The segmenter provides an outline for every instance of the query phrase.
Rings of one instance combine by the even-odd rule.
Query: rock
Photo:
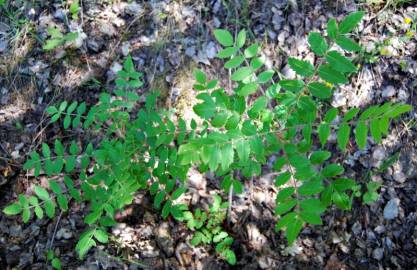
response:
[[[2,53],[6,51],[8,46],[8,44],[6,40],[0,40],[0,53]]]
[[[285,77],[287,79],[294,79],[296,77],[296,73],[292,70],[288,64],[283,68],[282,73]]]
[[[394,86],[390,85],[386,86],[382,91],[382,97],[391,97],[395,95],[396,94],[396,90]]]
[[[361,226],[360,222],[355,222],[352,227],[352,232],[356,235],[360,234],[362,230],[362,226]]]
[[[393,177],[396,182],[400,183],[404,183],[407,179],[406,175],[401,171],[396,171],[398,172],[394,172]]]
[[[22,269],[28,266],[33,264],[33,259],[34,259],[32,254],[30,253],[23,253],[18,256],[19,258],[19,262],[18,269]]]
[[[65,17],[65,13],[63,9],[58,9],[54,12],[53,17],[56,19],[62,21],[64,21]]]
[[[267,239],[259,230],[257,226],[253,223],[249,223],[246,227],[248,238],[249,243],[252,248],[258,251],[261,251],[268,243]]]
[[[14,225],[10,227],[9,232],[10,236],[15,237],[22,236],[22,229],[20,225]]]
[[[94,39],[88,39],[87,42],[87,48],[94,52],[99,52],[99,51],[102,46]]]
[[[111,80],[115,78],[117,73],[119,73],[117,72],[123,69],[123,67],[120,63],[116,62],[114,62],[111,67],[109,71],[109,80]]]
[[[107,36],[112,37],[116,35],[116,30],[113,25],[106,22],[102,22],[99,26],[99,31],[103,34]]]
[[[134,1],[126,6],[124,11],[129,15],[135,16],[139,15],[142,11],[142,6]]]
[[[375,248],[377,249],[373,250],[372,255],[373,258],[377,260],[381,260],[383,257],[384,253],[384,249],[382,248]]]
[[[343,92],[337,91],[336,91],[333,96],[332,106],[338,108],[336,107],[341,107],[346,105],[347,100],[346,96]]]
[[[375,147],[372,154],[371,165],[373,167],[379,167],[386,156],[386,152],[383,146],[378,146],[376,147]]]
[[[272,19],[272,23],[274,26],[274,30],[280,30],[285,22],[285,18],[279,14],[274,14]]]
[[[391,220],[397,218],[399,211],[399,206],[400,200],[397,198],[396,198],[389,200],[385,207],[383,211],[384,218],[388,220]]]
[[[9,97],[7,88],[3,87],[0,92],[1,94],[0,99],[0,103],[1,105],[5,105],[9,103]]]
[[[385,232],[386,230],[384,226],[382,225],[377,225],[379,226],[375,227],[374,231],[379,234],[381,234]]]
[[[129,42],[124,42],[121,48],[122,53],[125,57],[129,55],[130,50],[130,46]]]
[[[174,245],[174,241],[172,237],[169,228],[169,224],[166,222],[164,222],[158,226],[155,230],[154,232],[156,237],[156,241],[158,245],[167,256],[168,257],[174,256],[173,255],[175,250]]]
[[[19,159],[20,157],[19,151],[15,150],[17,151],[14,151],[11,153],[11,157],[15,160]]]
[[[398,95],[398,99],[401,101],[406,101],[409,97],[409,93],[407,93],[404,89],[400,89]]]
[[[73,235],[71,231],[67,228],[62,228],[58,230],[56,234],[56,238],[57,240],[64,239],[68,239],[72,238],[72,234]]]
[[[189,186],[198,190],[206,190],[206,188],[207,182],[205,178],[201,173],[194,169],[190,169],[188,175],[188,182]]]

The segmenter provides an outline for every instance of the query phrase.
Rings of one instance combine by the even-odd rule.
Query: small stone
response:
[[[188,184],[191,185],[189,186],[198,190],[206,190],[207,181],[206,180],[204,176],[199,172],[197,170],[191,169],[188,174]]]
[[[130,44],[127,42],[123,43],[123,44],[121,48],[122,53],[124,56],[128,56],[130,51]]]
[[[398,95],[398,99],[401,101],[406,101],[409,97],[409,93],[407,93],[404,89],[400,89]]]
[[[158,245],[168,257],[169,257],[173,256],[174,252],[174,241],[172,237],[170,231],[168,222],[164,222],[156,228],[154,232],[156,236],[156,241]]]
[[[377,225],[379,226],[375,227],[374,231],[379,234],[381,234],[385,232],[385,227],[382,225]]]
[[[116,62],[114,62],[110,69],[110,70],[113,74],[117,74],[117,72],[123,69],[123,67],[120,63]]]
[[[114,26],[108,23],[104,22],[99,25],[99,31],[103,34],[107,36],[111,37],[115,35],[116,35],[116,29],[113,27]]]
[[[346,96],[343,92],[339,91],[336,91],[333,97],[332,106],[337,108],[338,107],[342,107],[346,105],[347,100]]]
[[[383,211],[384,218],[388,220],[391,220],[397,218],[399,211],[399,206],[400,200],[397,198],[396,198],[389,200],[385,207]]]
[[[376,160],[380,161],[384,159],[385,159],[385,149],[381,146],[379,146],[375,148],[373,152],[372,157]]]
[[[15,150],[17,151],[14,151],[11,153],[11,157],[15,160],[20,158],[20,156],[19,151]]]
[[[375,248],[377,249],[373,250],[372,255],[373,258],[377,260],[381,260],[383,257],[384,253],[384,249],[382,248]]]
[[[292,70],[288,64],[283,68],[282,73],[285,77],[287,79],[294,79],[296,77],[296,73]]]
[[[98,52],[100,48],[99,44],[93,39],[88,39],[87,42],[87,48],[93,51],[94,52]]]
[[[15,146],[15,150],[17,151],[21,150],[24,146],[24,143],[20,143]]]
[[[68,239],[72,238],[72,233],[69,229],[65,228],[61,228],[61,229],[57,231],[56,235],[56,239],[58,240],[63,239]]]
[[[18,237],[19,236],[22,234],[22,229],[20,225],[14,225],[10,227],[9,232],[10,236],[14,237]]]
[[[61,21],[64,21],[65,17],[65,11],[64,13],[63,9],[58,9],[54,12],[53,16],[56,20],[57,19]]]
[[[356,235],[360,234],[362,230],[362,226],[361,226],[360,222],[355,222],[352,227],[352,232]]]
[[[187,56],[194,57],[196,53],[196,51],[195,46],[189,46],[191,47],[187,47],[185,51],[185,53]]]
[[[136,16],[140,14],[142,10],[142,6],[134,1],[126,6],[125,11],[128,15]]]
[[[2,53],[6,51],[8,46],[8,45],[7,41],[3,40],[0,40],[0,53]]]
[[[393,175],[394,180],[399,183],[404,183],[407,179],[406,175],[401,171],[397,171],[399,172],[395,172]]]
[[[396,90],[394,86],[390,85],[386,86],[382,91],[382,97],[391,97],[395,95],[396,94]]]

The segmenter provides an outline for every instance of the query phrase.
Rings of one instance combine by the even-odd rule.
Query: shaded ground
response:
[[[358,60],[362,65],[360,73],[348,84],[336,92],[332,105],[343,109],[388,101],[402,101],[416,106],[417,70],[415,25],[417,8],[412,3],[397,6],[367,5],[350,1],[294,1],[139,1],[130,3],[84,0],[79,22],[66,21],[65,6],[61,1],[35,2],[14,1],[1,10],[0,30],[0,209],[21,193],[30,193],[32,184],[46,183],[46,176],[35,178],[20,170],[27,154],[43,142],[63,138],[63,142],[79,138],[81,134],[78,130],[64,133],[58,125],[48,125],[43,111],[50,104],[63,99],[94,103],[101,91],[113,89],[115,73],[127,54],[131,54],[137,69],[145,74],[145,87],[137,90],[140,95],[152,89],[161,89],[164,99],[161,105],[172,107],[185,117],[190,107],[192,81],[190,77],[193,68],[198,67],[216,77],[221,63],[213,59],[219,48],[210,31],[215,28],[225,28],[235,31],[244,28],[250,30],[250,37],[263,44],[264,52],[274,67],[287,77],[294,76],[286,64],[287,56],[309,57],[305,34],[312,30],[323,30],[329,17],[340,18],[357,9],[366,9],[368,14],[359,30],[366,51]],[[253,193],[234,198],[233,212],[236,224],[227,230],[235,237],[234,249],[238,258],[238,269],[411,269],[417,267],[416,187],[417,165],[416,110],[399,122],[383,144],[358,152],[352,147],[346,156],[347,175],[368,182],[368,176],[383,184],[380,199],[371,206],[356,204],[352,212],[329,211],[324,218],[324,227],[305,227],[295,246],[286,249],[284,236],[274,232],[272,176],[267,174],[256,180]],[[172,220],[162,221],[158,212],[153,210],[149,194],[138,194],[135,204],[120,217],[120,224],[112,230],[113,238],[111,244],[93,249],[85,261],[77,261],[74,246],[83,227],[82,216],[85,204],[72,204],[70,212],[52,220],[33,220],[25,226],[19,218],[0,216],[0,265],[22,269],[46,269],[45,254],[57,227],[53,247],[67,269],[228,269],[227,265],[215,257],[212,247],[191,248],[187,243],[188,233],[185,226]],[[86,35],[78,48],[62,48],[49,52],[43,51],[40,41],[46,37],[46,28],[55,25],[63,29],[74,28]],[[195,188],[201,201],[206,204],[205,191],[218,188],[218,182],[195,173],[194,177],[201,180]],[[401,156],[384,173],[372,173],[389,157],[398,152]],[[165,234],[172,236],[166,241],[157,236]],[[403,18],[414,18],[414,22],[408,25]],[[388,214],[394,214],[394,219],[388,219]]]

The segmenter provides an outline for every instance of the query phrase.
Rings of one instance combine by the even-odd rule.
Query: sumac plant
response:
[[[314,62],[290,57],[287,62],[297,75],[297,79],[288,79],[265,67],[265,58],[258,43],[247,45],[246,33],[244,29],[234,36],[228,30],[214,30],[214,36],[224,48],[216,55],[225,61],[224,66],[230,75],[228,85],[221,87],[216,79],[210,79],[201,71],[195,71],[195,78],[198,103],[192,109],[199,118],[189,122],[179,119],[175,122],[168,111],[156,107],[157,93],[148,94],[144,106],[132,113],[140,98],[134,90],[142,86],[141,73],[137,72],[130,57],[126,59],[116,81],[116,90],[112,93],[102,93],[97,104],[89,108],[83,103],[65,101],[46,110],[53,122],[62,121],[64,129],[83,129],[86,137],[95,137],[95,142],[71,142],[66,148],[59,139],[53,145],[43,144],[40,150],[31,154],[24,166],[25,170],[33,170],[34,175],[60,176],[49,182],[49,188],[34,186],[32,196],[19,195],[17,201],[3,210],[6,215],[21,215],[24,222],[29,222],[33,211],[37,218],[56,216],[57,211],[69,211],[72,201],[87,203],[89,211],[84,218],[86,229],[81,235],[76,247],[81,259],[98,242],[106,244],[109,240],[107,229],[115,224],[115,213],[131,203],[138,189],[147,189],[154,199],[154,207],[161,210],[162,218],[171,217],[188,223],[202,216],[179,199],[187,190],[187,174],[192,165],[202,173],[211,172],[221,179],[225,197],[232,203],[233,193],[244,193],[244,182],[261,175],[266,163],[274,156],[276,196],[276,230],[283,230],[289,244],[293,244],[304,225],[321,225],[323,213],[333,205],[343,210],[351,209],[353,199],[369,201],[377,198],[376,194],[363,198],[363,191],[366,195],[367,187],[377,187],[370,192],[374,193],[379,186],[344,177],[344,167],[331,158],[336,155],[336,148],[343,152],[366,148],[368,143],[380,143],[397,117],[411,109],[410,105],[389,103],[362,108],[352,108],[344,112],[332,107],[329,102],[337,85],[348,83],[351,76],[357,72],[357,67],[351,60],[362,48],[349,36],[365,14],[360,11],[349,14],[338,24],[335,19],[328,20],[326,36],[316,31],[308,34],[308,43],[315,56]],[[197,223],[189,228],[195,230],[193,244],[221,242],[217,234],[223,230],[215,226],[216,232],[201,234],[202,223]],[[228,242],[218,250],[229,262],[234,263],[229,237]]]

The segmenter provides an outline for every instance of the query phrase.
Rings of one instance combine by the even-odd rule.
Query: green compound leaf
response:
[[[294,58],[291,57],[288,59],[288,63],[291,68],[292,69],[299,75],[305,77],[309,77],[313,75],[314,73],[314,67],[309,61],[301,60]]]
[[[214,35],[217,41],[222,45],[226,47],[232,46],[233,44],[233,38],[232,34],[228,31],[224,29],[218,29],[214,30]]]
[[[278,187],[287,183],[291,178],[291,173],[287,171],[285,172],[284,172],[278,175],[275,179],[275,185]]]
[[[236,41],[236,45],[238,48],[242,48],[244,45],[246,41],[246,30],[244,29],[242,29],[238,34]]]
[[[367,137],[368,133],[368,127],[365,123],[364,121],[359,121],[356,127],[355,132],[355,139],[357,144],[359,148],[363,150],[365,148],[366,144]]]
[[[318,128],[318,131],[319,139],[323,147],[325,145],[331,133],[331,129],[329,124],[325,123],[321,123]]]
[[[230,69],[235,68],[239,66],[244,62],[245,58],[242,56],[236,56],[227,61],[224,65],[225,68]]]
[[[312,164],[321,164],[325,161],[329,159],[331,157],[331,153],[328,151],[314,151],[310,157],[310,160]]]
[[[332,199],[336,206],[343,210],[350,210],[351,206],[351,200],[347,194],[335,191],[332,195]]]
[[[226,48],[218,52],[216,56],[219,58],[228,58],[232,56],[237,53],[238,49],[239,48],[233,47],[229,47],[227,48]]]
[[[88,230],[81,235],[79,241],[77,242],[76,249],[79,255],[79,258],[82,259],[92,247],[96,246],[96,242],[92,239],[93,237],[94,231],[92,230]]]
[[[340,72],[333,69],[331,65],[325,64],[327,65],[321,65],[318,70],[319,77],[324,80],[330,83],[335,84],[343,84],[348,82],[348,79],[341,73]]]
[[[353,108],[351,109],[347,112],[345,114],[342,120],[343,122],[347,122],[354,118],[359,112],[361,110],[358,108]]]
[[[308,42],[312,51],[317,55],[319,56],[323,56],[326,52],[328,49],[328,45],[326,41],[319,33],[315,32],[311,32],[308,37]]]
[[[275,227],[276,230],[279,230],[291,225],[295,220],[297,218],[297,214],[294,212],[290,212],[279,219]]]
[[[261,72],[258,76],[258,82],[261,83],[265,83],[272,79],[273,76],[275,72],[272,70],[268,70]]]
[[[236,93],[240,96],[241,96],[245,97],[250,95],[256,93],[257,90],[259,85],[257,83],[253,82],[251,83],[246,84]]]
[[[343,173],[344,172],[344,168],[341,166],[337,164],[328,164],[322,171],[322,175],[325,177],[334,177]]]
[[[55,201],[50,200],[46,200],[44,206],[46,215],[50,218],[53,218],[55,215],[55,206],[56,206],[54,202]]]
[[[34,191],[35,193],[40,199],[45,201],[50,200],[49,193],[46,191],[47,190],[39,186],[35,185],[34,187]]]
[[[313,82],[309,84],[308,83],[308,88],[313,96],[314,96],[321,99],[327,99],[331,97],[333,93],[332,94],[332,89],[328,87],[324,84],[319,82]]]
[[[342,123],[339,128],[338,132],[337,133],[337,142],[340,149],[344,152],[346,149],[347,144],[349,140],[350,132],[351,128],[350,127],[347,123]]]
[[[252,69],[249,67],[241,67],[234,72],[231,77],[231,80],[236,81],[241,81],[245,79],[253,74]]]
[[[17,203],[14,203],[8,206],[3,209],[3,213],[7,215],[16,215],[20,213],[21,213],[22,209],[21,205]]]
[[[365,12],[363,11],[358,11],[348,15],[340,22],[339,27],[339,31],[341,34],[345,34],[351,32],[359,23],[362,19],[365,14]]]
[[[200,70],[195,70],[194,72],[194,76],[197,82],[203,85],[206,83],[206,74]]]
[[[251,58],[256,56],[258,52],[259,48],[259,45],[257,44],[252,44],[252,45],[245,49],[244,54],[245,57],[247,58]]]
[[[326,56],[326,60],[328,61],[332,68],[338,71],[343,73],[356,72],[357,70],[356,68],[351,61],[338,52],[336,51],[329,51]]]
[[[382,136],[382,132],[381,132],[378,119],[374,119],[370,121],[370,133],[372,137],[376,143],[381,143]]]
[[[297,204],[297,200],[295,199],[290,199],[289,201],[277,203],[277,205],[275,209],[275,214],[277,215],[281,215],[286,213],[296,206]]]
[[[294,79],[295,80],[281,80],[279,81],[279,85],[286,90],[296,93],[300,92],[303,87],[304,87],[304,83],[302,80],[298,80]]]
[[[329,109],[326,113],[324,117],[324,121],[328,123],[331,123],[337,116],[339,112],[337,108],[333,108]]]
[[[338,26],[336,20],[333,18],[329,20],[327,24],[327,33],[329,38],[333,40],[335,40],[337,38],[338,34]]]
[[[292,245],[292,244],[295,240],[301,231],[302,227],[303,227],[304,223],[301,219],[297,218],[295,218],[291,224],[288,224],[285,231],[285,235],[287,239],[288,243],[288,245]]]
[[[105,230],[100,229],[96,229],[94,232],[94,236],[96,239],[97,240],[101,243],[107,243],[108,241],[108,236],[107,232],[103,231]]]
[[[338,36],[335,41],[337,45],[338,45],[343,49],[350,52],[357,52],[361,50],[362,49],[360,45],[353,40],[347,37],[343,36]]]
[[[308,211],[301,211],[300,214],[301,219],[305,222],[314,225],[322,225],[322,221],[320,215],[320,214]]]

